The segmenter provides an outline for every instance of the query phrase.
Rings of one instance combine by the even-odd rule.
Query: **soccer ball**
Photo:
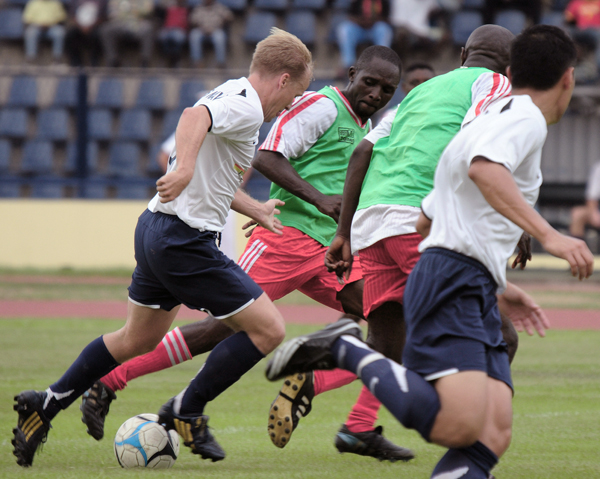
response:
[[[162,469],[170,468],[174,464],[179,452],[179,438],[176,431],[169,431],[157,422],[159,417],[155,414],[140,414],[129,419],[122,424],[115,436],[114,449],[117,460],[123,469],[140,467]]]

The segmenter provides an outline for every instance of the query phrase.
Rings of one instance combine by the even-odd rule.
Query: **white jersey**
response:
[[[412,206],[402,205],[387,205],[381,204],[358,210],[354,215],[351,234],[351,245],[354,255],[360,250],[364,249],[387,237],[416,233],[416,222],[420,213],[420,209]],[[507,78],[493,72],[488,72],[483,74],[472,84],[471,91],[472,105],[465,115],[461,127],[469,123],[488,108],[495,101],[510,95],[511,87]],[[374,144],[381,138],[389,136],[398,106],[383,117],[378,126],[366,135],[364,139]]]
[[[586,192],[586,200],[600,200],[600,163],[596,163],[591,169],[589,178],[587,183]]]
[[[193,229],[222,232],[234,195],[242,181],[244,172],[250,168],[258,138],[258,131],[264,120],[260,98],[246,77],[235,80],[231,80],[219,86],[198,101],[194,106],[205,105],[209,111],[212,119],[212,126],[199,151],[191,181],[176,199],[168,203],[160,203],[158,194],[151,200],[148,206],[149,211],[176,215]],[[169,162],[168,172],[177,168],[176,152]]]
[[[513,252],[522,233],[521,229],[489,205],[473,181],[468,178],[468,171],[474,157],[480,156],[504,166],[509,170],[527,202],[533,207],[537,199],[542,181],[540,165],[542,148],[547,134],[546,121],[540,110],[527,95],[519,95],[496,102],[482,115],[459,132],[444,151],[436,171],[433,191],[423,201],[423,213],[433,219],[430,234],[419,246],[420,252],[432,247],[441,247],[461,253],[477,260],[486,266],[498,285],[498,292],[502,293],[506,287],[506,271],[507,261]]]

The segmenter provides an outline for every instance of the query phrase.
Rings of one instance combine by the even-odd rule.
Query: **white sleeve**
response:
[[[477,156],[482,156],[489,160],[503,165],[513,173],[522,162],[534,150],[542,147],[545,141],[547,131],[538,118],[535,118],[526,111],[516,111],[516,108],[510,108],[511,98],[500,113],[494,114],[493,123],[488,122],[485,131],[480,130],[476,140],[471,145],[468,157],[470,161]]]
[[[254,133],[257,133],[263,120],[262,111],[259,112],[253,103],[247,98],[241,94],[234,94],[228,93],[218,96],[219,90],[214,90],[198,101],[195,106],[202,105],[206,106],[211,116],[212,124],[210,132],[216,135],[224,137],[234,141],[241,140],[245,140]]]
[[[590,176],[588,180],[586,191],[586,200],[600,200],[600,163],[595,164],[590,173]]]
[[[392,124],[397,112],[398,106],[396,107],[388,111],[376,127],[367,134],[364,139],[374,144],[381,138],[385,137],[390,135]]]
[[[278,152],[288,159],[300,157],[317,142],[336,120],[338,112],[335,103],[326,96],[316,92],[307,92],[292,104],[291,108],[281,113],[273,125],[267,137],[259,149]]]
[[[433,189],[422,201],[421,205],[421,209],[423,213],[429,220],[433,220],[435,215],[435,189]]]
[[[508,78],[500,74],[492,72],[486,72],[481,75],[473,84],[471,89],[472,93],[472,105],[465,116],[461,126],[463,127],[482,113],[496,100],[509,96],[511,93],[511,86]]]

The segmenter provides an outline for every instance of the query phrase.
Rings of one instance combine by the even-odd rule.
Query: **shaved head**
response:
[[[470,67],[483,67],[499,73],[505,74],[510,61],[510,47],[515,35],[505,28],[497,25],[490,25],[480,26],[470,35],[461,53],[462,65]]]

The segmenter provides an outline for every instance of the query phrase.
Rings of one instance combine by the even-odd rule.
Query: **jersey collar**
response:
[[[348,100],[347,99],[337,87],[332,87],[332,88],[339,96],[346,107],[348,111],[357,124],[362,128],[363,128],[367,125],[368,121],[367,119],[367,121],[363,123],[360,118],[353,110]]]

